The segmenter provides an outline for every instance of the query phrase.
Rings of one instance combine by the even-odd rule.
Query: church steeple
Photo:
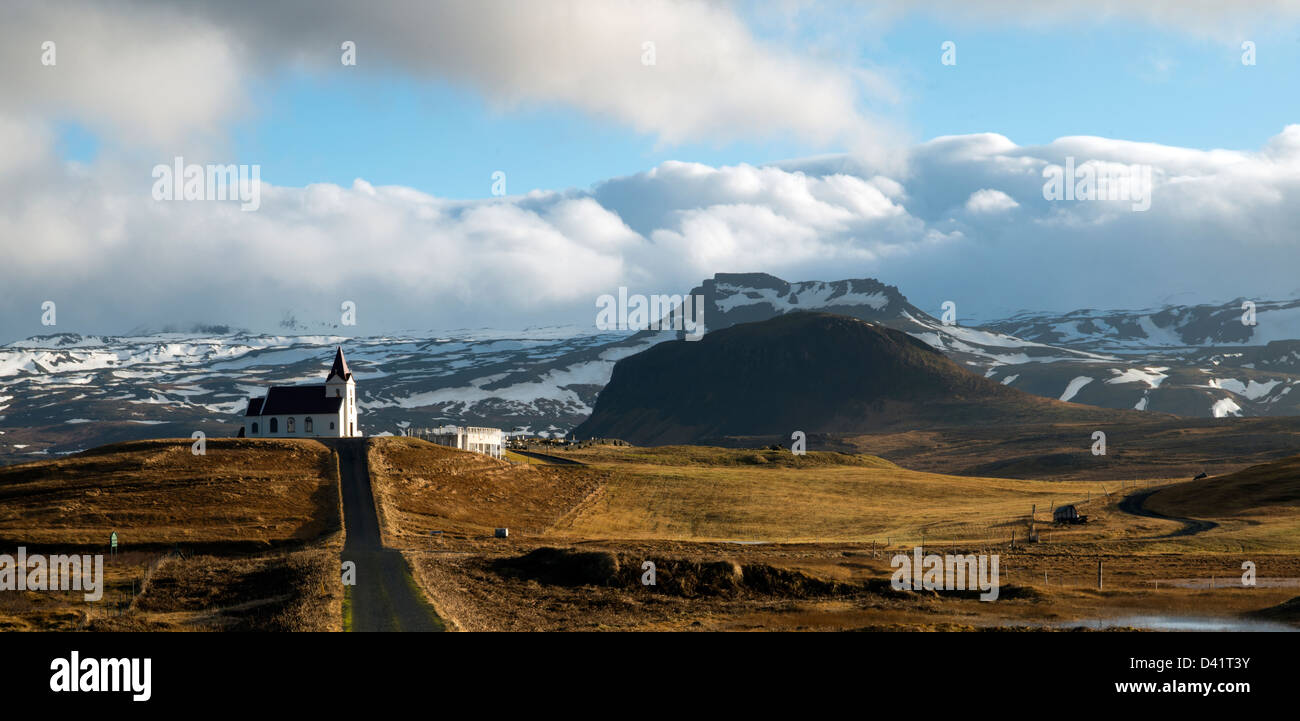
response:
[[[352,375],[348,367],[341,348],[338,346],[331,370],[327,376],[327,383],[335,377],[345,381],[350,380]]]
[[[341,398],[342,402],[339,407],[340,417],[340,437],[360,437],[357,426],[356,382],[348,366],[340,346],[338,347],[331,367],[326,379],[324,390],[327,397]]]

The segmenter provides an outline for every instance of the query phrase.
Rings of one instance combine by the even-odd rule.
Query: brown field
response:
[[[412,539],[429,537],[431,531],[441,531],[440,537],[448,541],[491,536],[495,527],[508,527],[512,534],[540,537],[599,487],[605,474],[594,469],[511,462],[440,446],[414,438],[373,439],[369,447],[372,486],[387,545],[400,547]]]
[[[1272,463],[1254,466],[1227,476],[1214,477],[1178,484],[1153,494],[1145,503],[1148,509],[1170,516],[1207,518],[1215,520],[1220,526],[1210,537],[1239,539],[1253,546],[1292,551],[1300,547],[1300,456]]]
[[[1300,448],[1300,417],[1232,418],[1212,419],[1151,416],[1119,421],[1091,423],[1037,423],[1030,425],[990,424],[868,434],[808,435],[807,450],[843,451],[876,455],[913,470],[958,475],[1045,480],[1088,480],[1104,482],[1138,478],[1189,479],[1202,472],[1215,476],[1295,455]],[[778,437],[721,438],[718,444],[759,447],[774,443],[789,448],[789,439]],[[1107,434],[1107,454],[1092,455],[1092,433],[1100,430]]]
[[[1110,625],[1146,627],[1191,622],[1300,625],[1300,528],[1297,504],[1300,457],[1198,481],[1152,477],[1035,480],[920,472],[868,454],[689,447],[640,448],[596,445],[554,453],[581,465],[494,459],[406,438],[373,438],[367,445],[384,542],[404,552],[421,587],[450,628],[468,630],[749,630],[915,630],[1058,629]],[[0,469],[0,536],[9,545],[100,551],[109,530],[119,530],[124,552],[108,561],[105,601],[88,605],[77,593],[0,593],[0,629],[133,630],[341,630],[347,602],[336,579],[342,542],[337,465],[328,447],[311,441],[211,440],[205,457],[190,455],[188,439],[121,444],[55,461]],[[998,553],[1003,595],[996,603],[982,603],[969,592],[898,592],[889,587],[891,557],[923,543],[929,553]],[[1065,502],[1078,503],[1091,522],[1078,526],[1053,526],[1050,511]],[[1241,587],[1242,561],[1256,563],[1259,587]],[[657,569],[654,587],[640,583],[647,560]],[[1104,564],[1104,586],[1097,588],[1097,562]],[[493,538],[497,526],[511,529],[508,539]]]
[[[421,585],[453,627],[471,630],[805,629],[810,630],[1066,629],[1091,626],[1215,622],[1300,624],[1300,613],[1287,601],[1300,595],[1300,560],[1295,513],[1286,506],[1249,515],[1250,523],[1231,523],[1232,509],[1197,508],[1198,516],[1150,508],[1177,518],[1138,516],[1121,508],[1122,499],[1134,493],[1172,494],[1187,482],[1164,479],[1044,481],[940,475],[911,471],[871,456],[709,448],[592,446],[554,454],[589,464],[585,467],[552,466],[545,492],[583,500],[548,526],[502,539],[464,537],[462,543],[410,534],[404,547]],[[990,604],[955,593],[898,593],[888,588],[893,554],[908,551],[924,539],[928,553],[999,553],[1003,598]],[[1053,526],[1050,507],[1088,497],[1080,508],[1092,518],[1085,526]],[[1243,560],[1256,562],[1261,585],[1247,589],[1240,585]],[[421,504],[431,516],[404,522],[422,528],[439,525],[438,501]],[[641,564],[649,560],[657,567],[656,587],[640,584]],[[1030,508],[1036,504],[1038,543],[1025,544]],[[471,523],[477,504],[458,508],[460,523]],[[1211,521],[1215,527],[1190,533],[1188,520]],[[460,495],[460,483],[449,483],[437,493]],[[1103,588],[1097,589],[1097,561],[1104,567]],[[600,485],[586,494],[594,477]]]
[[[205,456],[193,455],[189,440],[138,441],[111,445],[58,460],[0,467],[0,547],[50,545],[106,547],[111,532],[117,531],[123,548],[246,544],[251,548],[314,539],[338,525],[337,474],[329,448],[310,440],[209,439]]]
[[[12,554],[18,545],[33,553],[106,553],[109,532],[119,532],[120,553],[105,558],[105,592],[101,602],[86,602],[81,592],[0,592],[0,630],[339,630],[343,592],[337,581],[339,550],[342,540],[337,467],[332,451],[315,441],[209,439],[204,457],[191,454],[191,440],[142,441],[111,445],[63,459],[0,468],[0,553]]]
[[[725,449],[664,447],[649,449],[581,449],[564,455],[610,471],[599,498],[557,524],[552,532],[583,539],[645,539],[787,543],[846,542],[893,544],[960,540],[1009,541],[1015,533],[1023,540],[1030,512],[1037,506],[1039,522],[1049,522],[1051,506],[1082,501],[1099,521],[1086,528],[1060,529],[1058,535],[1075,539],[1148,534],[1160,531],[1168,522],[1113,513],[1113,503],[1107,504],[1105,485],[956,476],[910,471],[876,457],[814,452],[800,458],[787,451],[741,451]],[[1118,501],[1119,483],[1109,489]]]

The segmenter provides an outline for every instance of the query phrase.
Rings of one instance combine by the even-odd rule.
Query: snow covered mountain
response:
[[[831,282],[813,281],[790,283],[764,273],[718,274],[692,291],[705,297],[705,323],[708,330],[717,330],[740,323],[759,321],[798,310],[818,310],[873,321],[910,334],[958,361],[982,369],[1004,365],[1031,362],[1113,360],[1113,356],[1096,354],[1083,349],[1069,348],[1028,340],[993,329],[947,324],[911,304],[896,287],[885,285],[873,279],[840,280]]]
[[[764,274],[718,274],[695,290],[706,297],[706,324],[710,330],[768,318],[798,310],[823,310],[874,321],[914,336],[984,376],[1036,395],[1109,408],[1147,410],[1196,417],[1300,415],[1300,395],[1291,391],[1300,379],[1300,304],[1300,300],[1254,302],[1254,325],[1243,324],[1242,298],[1223,306],[1173,306],[1156,311],[1078,311],[1061,315],[1026,313],[977,327],[947,324],[909,303],[897,288],[870,279],[792,283]]]
[[[410,425],[425,426],[454,422],[560,433],[585,419],[617,360],[670,337],[672,333],[587,333],[567,326],[511,332],[480,330],[370,337],[171,333],[132,337],[85,337],[68,334],[35,337],[0,348],[0,462],[16,462],[49,453],[65,453],[109,442],[148,437],[190,437],[195,430],[219,437],[232,434],[250,396],[261,394],[270,385],[322,382],[336,346],[343,346],[357,380],[362,429],[368,434],[395,433]]]
[[[672,332],[599,332],[570,326],[519,331],[463,330],[352,338],[334,335],[264,335],[234,332],[164,333],[126,337],[39,336],[0,347],[0,463],[10,463],[122,440],[150,437],[189,437],[195,430],[216,436],[232,434],[249,398],[270,385],[322,381],[336,345],[342,345],[357,377],[362,429],[368,434],[399,433],[404,427],[454,422],[562,434],[587,419],[617,360],[677,336]],[[768,274],[717,274],[692,292],[705,296],[705,326],[711,331],[803,310],[819,310],[866,319],[908,333],[983,376],[1036,395],[1110,408],[1135,409],[1198,417],[1300,415],[1300,306],[1300,301],[1257,301],[1254,326],[1241,324],[1241,300],[1222,306],[1171,307],[1155,311],[1079,311],[1058,315],[1025,313],[976,328],[946,323],[911,304],[897,288],[869,279],[789,283]]]
[[[1300,339],[1300,299],[1281,301],[1255,301],[1239,298],[1224,305],[1171,306],[1146,310],[1078,310],[1063,314],[1025,312],[990,324],[990,328],[1030,340],[1069,347],[1085,347],[1093,350],[1136,351],[1143,352],[1159,348],[1182,349],[1212,346],[1258,346]]]

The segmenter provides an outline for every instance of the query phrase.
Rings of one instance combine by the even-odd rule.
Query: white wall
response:
[[[341,409],[341,436],[362,436],[357,417],[357,409],[355,387],[355,381],[351,380],[345,382],[337,380],[332,380],[326,382],[326,394],[330,397],[340,397],[344,399]]]
[[[344,435],[343,426],[342,410],[337,414],[310,414],[314,427],[311,433],[305,431],[305,420],[309,415],[245,417],[245,436],[255,438],[338,437]],[[270,418],[276,418],[278,425],[278,432],[270,433]],[[288,432],[288,420],[291,416],[295,422],[295,430],[292,434]],[[254,422],[258,423],[259,429],[257,433],[253,433],[252,426]],[[334,423],[334,428],[330,429],[330,423]]]
[[[442,433],[435,433],[425,438],[437,444],[480,453],[484,453],[500,459],[503,455],[503,446],[504,434],[501,429],[477,427],[464,428],[460,427],[444,427]]]

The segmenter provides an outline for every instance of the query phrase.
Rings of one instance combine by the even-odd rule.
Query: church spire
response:
[[[336,376],[345,381],[351,379],[351,373],[348,367],[341,348],[338,346],[331,370],[327,376],[327,383]]]

